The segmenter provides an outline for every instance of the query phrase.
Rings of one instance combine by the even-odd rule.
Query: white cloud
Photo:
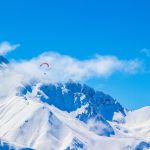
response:
[[[50,82],[50,83],[63,81],[64,82],[69,80],[69,79],[81,81],[94,77],[101,77],[99,78],[111,76],[113,73],[117,72],[130,74],[135,73],[141,68],[141,62],[136,59],[134,60],[121,60],[114,56],[104,56],[98,55],[95,57],[90,59],[84,60],[80,60],[70,57],[71,56],[62,55],[58,53],[48,52],[50,53],[45,53],[39,56],[28,61],[11,62],[8,68],[1,70],[0,71],[0,97],[5,96],[3,95],[8,95],[8,92],[13,93],[15,93],[10,91],[13,91],[19,85],[24,82],[26,83],[32,80],[37,80],[41,82]],[[40,67],[40,64],[44,62],[48,62],[52,67],[53,68],[48,68]]]
[[[8,42],[4,42],[0,43],[0,55],[5,55],[9,52],[13,51],[14,50],[20,46],[20,44],[15,44],[13,45]]]
[[[121,60],[114,56],[104,56],[98,55],[95,57],[90,59],[84,60],[78,60],[69,56],[62,55],[57,53],[45,53],[38,58],[38,60],[43,61],[45,60],[51,64],[55,65],[54,66],[52,71],[51,69],[51,72],[56,71],[59,75],[59,77],[63,75],[63,73],[65,77],[66,75],[66,79],[69,78],[80,80],[94,76],[101,77],[109,76],[116,72],[133,73],[134,73],[141,67],[141,63],[137,59],[131,60]]]
[[[98,55],[95,57],[90,59],[84,60],[79,60],[66,55],[62,55],[58,53],[48,52],[50,53],[45,53],[36,58],[34,58],[31,60],[18,63],[17,61],[15,65],[14,64],[16,71],[17,71],[23,74],[28,74],[29,77],[37,77],[42,74],[42,76],[44,71],[47,73],[44,77],[57,81],[65,81],[69,79],[78,80],[82,80],[87,79],[93,77],[107,77],[111,75],[116,72],[120,72],[129,74],[136,73],[141,67],[141,63],[140,61],[136,59],[132,60],[121,60],[114,56],[104,56]],[[51,69],[43,70],[39,65],[43,62],[48,62],[52,67]]]

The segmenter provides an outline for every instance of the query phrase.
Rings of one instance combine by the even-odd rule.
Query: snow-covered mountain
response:
[[[121,116],[121,118],[116,118],[117,120],[115,121],[121,121],[125,115],[126,113],[124,108],[114,99],[108,95],[105,94],[101,92],[96,91],[88,86],[79,84],[72,81],[63,84],[59,83],[55,84],[43,85],[38,84],[32,87],[30,86],[32,85],[24,85],[23,87],[19,87],[19,89],[17,95],[24,96],[28,99],[28,98],[33,96],[37,98],[40,101],[48,103],[49,105],[53,105],[63,111],[67,111],[69,113],[75,118],[77,118],[85,123],[89,125],[90,130],[95,131],[98,135],[102,135],[109,136],[114,134],[114,130],[113,129],[110,125],[108,121],[112,121],[113,119],[114,113],[119,113]]]
[[[145,107],[138,110],[132,111],[126,109],[116,100],[109,95],[99,91],[96,91],[92,88],[86,85],[71,81],[64,83],[44,83],[38,80],[33,80],[28,83],[22,83],[18,86],[15,91],[13,90],[6,96],[0,97],[0,149],[5,150],[12,149],[33,150],[31,149],[42,150],[114,150],[146,150],[150,149],[150,106]]]

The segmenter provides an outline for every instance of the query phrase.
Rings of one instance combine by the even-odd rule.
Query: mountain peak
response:
[[[19,88],[19,90],[17,94],[18,95],[26,97],[30,97],[34,92],[34,97],[38,98],[39,100],[40,101],[46,103],[50,105],[53,105],[63,111],[66,111],[74,116],[74,117],[87,124],[89,124],[89,122],[94,122],[89,126],[90,130],[96,132],[96,134],[101,135],[109,136],[113,134],[114,134],[113,128],[110,125],[108,121],[112,121],[115,113],[119,113],[123,116],[125,116],[126,115],[123,107],[114,99],[110,96],[99,91],[95,91],[94,89],[87,85],[78,83],[78,82],[69,81],[65,83],[49,84],[39,84],[33,86],[31,85],[25,85]],[[101,129],[100,128],[102,129],[98,131],[97,129]]]

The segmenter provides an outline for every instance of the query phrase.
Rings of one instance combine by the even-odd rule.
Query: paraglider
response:
[[[39,66],[42,67],[44,65],[48,65],[46,66],[50,67],[49,63],[45,62],[44,62]]]
[[[40,66],[44,72],[44,75],[46,75],[46,72],[50,69],[51,69],[52,66],[47,62],[44,62],[40,64]]]

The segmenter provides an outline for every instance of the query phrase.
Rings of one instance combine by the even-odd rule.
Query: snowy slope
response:
[[[143,108],[142,108],[128,113],[126,118],[126,122],[125,126],[128,127],[129,131],[130,129],[134,135],[138,137],[142,137],[149,140],[150,142],[150,106],[148,106]]]
[[[9,142],[16,143],[25,147],[29,147],[34,149],[41,150],[45,149],[46,150],[68,149],[74,147],[78,149],[96,149],[100,150],[105,148],[106,149],[114,150],[127,149],[130,147],[135,148],[139,144],[142,139],[128,138],[107,137],[102,137],[97,135],[89,130],[85,124],[72,117],[68,112],[64,112],[60,110],[53,106],[47,105],[49,104],[40,103],[35,100],[25,99],[14,96],[16,97],[6,99],[1,103],[0,108],[0,136],[2,140],[6,140]]]

